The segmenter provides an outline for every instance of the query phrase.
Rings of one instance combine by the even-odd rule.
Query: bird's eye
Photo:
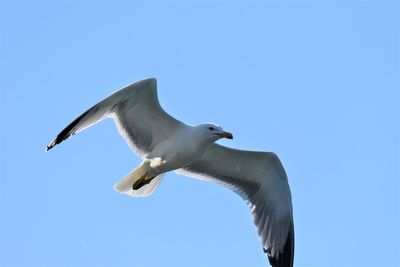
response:
[[[210,131],[214,131],[214,127],[210,127],[208,128]]]

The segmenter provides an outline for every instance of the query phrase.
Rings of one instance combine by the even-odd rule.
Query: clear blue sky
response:
[[[293,197],[296,240],[295,266],[400,266],[399,131],[400,49],[399,4],[394,1],[316,1],[229,1],[132,1],[2,0],[0,8],[1,34],[0,157],[0,266],[12,267],[21,266],[110,266],[114,267],[213,266],[248,267],[267,266],[248,208],[238,196],[222,187],[169,173],[156,193],[149,198],[135,199],[116,193],[112,185],[140,163],[117,132],[112,121],[108,120],[72,138],[47,154],[43,149],[60,130],[89,107],[124,85],[148,77],[157,77],[160,102],[169,113],[187,123],[215,122],[234,133],[235,140],[225,140],[223,144],[244,149],[274,151],[279,155],[287,171]]]

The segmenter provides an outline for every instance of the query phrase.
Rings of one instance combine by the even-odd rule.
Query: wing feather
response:
[[[240,195],[248,204],[251,210],[261,241],[264,251],[267,255],[272,266],[280,267],[282,266],[289,267],[293,266],[294,246],[294,238],[291,195],[286,175],[282,165],[278,158],[274,153],[245,151],[228,148],[214,143],[200,160],[190,165],[178,170],[177,173],[211,181],[228,186]]]
[[[132,149],[137,153],[142,156],[152,150],[155,145],[167,138],[185,124],[177,120],[164,111],[160,105],[158,100],[156,79],[150,78],[129,85],[114,93],[89,109],[77,118],[61,131],[51,143],[47,146],[46,151],[67,139],[71,136],[95,124],[105,118],[109,117],[113,118],[116,123],[118,129]]]

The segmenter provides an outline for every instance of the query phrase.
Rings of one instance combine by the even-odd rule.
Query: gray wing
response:
[[[142,156],[150,152],[156,144],[166,139],[185,124],[175,119],[164,111],[160,105],[158,100],[156,79],[150,78],[129,85],[114,93],[85,112],[77,118],[58,134],[56,138],[47,146],[46,151],[65,140],[71,136],[91,126],[107,117],[113,118],[117,126],[119,131],[133,150],[137,153]]]
[[[251,210],[261,241],[264,251],[267,255],[272,266],[293,266],[294,248],[294,236],[291,195],[286,174],[280,161],[274,153],[245,151],[232,149],[214,143],[202,158],[202,159],[188,166],[178,170],[177,173],[207,180],[222,184],[229,187],[245,199]]]

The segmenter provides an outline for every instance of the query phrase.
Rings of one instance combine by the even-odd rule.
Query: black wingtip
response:
[[[46,152],[53,148],[57,143],[57,139],[56,139],[54,140],[50,143],[50,144],[46,146],[45,151]]]
[[[264,248],[264,254],[265,252],[268,256],[269,261],[272,267],[293,267],[294,259],[294,229],[293,222],[292,222],[285,245],[284,246],[283,251],[281,254],[280,252],[278,257],[274,257],[270,256],[270,252],[269,250]]]
[[[75,134],[75,128],[78,123],[90,112],[95,112],[99,109],[97,108],[99,107],[95,106],[93,107],[82,114],[72,122],[60,132],[57,136],[45,149],[46,152],[51,149],[58,144],[59,144],[71,136]]]

